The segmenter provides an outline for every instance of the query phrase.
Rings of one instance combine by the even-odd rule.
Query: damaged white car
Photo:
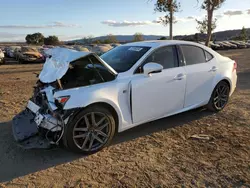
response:
[[[52,56],[46,60],[34,90],[34,95],[28,102],[27,108],[13,119],[13,133],[16,140],[25,148],[46,148],[61,142],[71,150],[88,154],[98,151],[110,143],[115,133],[124,131],[140,124],[203,106],[214,111],[221,111],[227,103],[236,86],[237,75],[236,71],[237,65],[235,61],[220,55],[209,48],[195,43],[180,41],[148,41],[127,44],[114,48],[100,57],[90,52],[82,52],[61,48],[50,49],[48,53]]]

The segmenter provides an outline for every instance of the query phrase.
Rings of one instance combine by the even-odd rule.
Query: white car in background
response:
[[[0,64],[3,64],[4,62],[4,57],[5,57],[3,52],[0,48]]]
[[[110,143],[115,133],[124,131],[141,124],[193,109],[198,107],[205,106],[210,110],[217,112],[225,107],[236,86],[237,77],[236,70],[237,66],[236,62],[219,54],[206,46],[195,43],[182,41],[145,41],[121,45],[107,52],[100,57],[90,52],[79,52],[67,49],[55,48],[50,51],[51,58],[47,59],[35,88],[34,95],[28,103],[27,109],[16,116],[13,120],[13,131],[15,139],[24,147],[28,148],[41,147],[46,147],[51,144],[58,144],[61,140],[70,150],[87,154],[99,151]]]

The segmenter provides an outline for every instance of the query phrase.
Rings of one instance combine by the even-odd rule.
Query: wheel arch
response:
[[[118,109],[113,105],[107,102],[101,101],[97,101],[95,102],[94,102],[87,104],[82,107],[76,108],[73,113],[73,114],[70,118],[71,120],[76,117],[79,113],[85,109],[90,107],[93,106],[102,106],[106,108],[111,112],[114,117],[116,129],[116,132],[118,132],[121,125],[121,116]]]
[[[221,82],[223,81],[227,83],[228,84],[230,89],[230,93],[231,93],[232,87],[232,83],[230,79],[231,78],[226,77],[220,77],[214,80],[213,89],[214,90],[217,85]]]
[[[114,117],[116,126],[116,132],[118,132],[120,122],[119,124],[119,117],[117,112],[115,108],[110,104],[106,102],[95,102],[93,103],[92,103],[84,107],[84,108],[88,108],[92,106],[102,106],[106,108],[111,112]]]

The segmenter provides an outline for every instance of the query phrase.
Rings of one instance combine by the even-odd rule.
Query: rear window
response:
[[[108,64],[117,72],[124,72],[128,70],[150,49],[150,47],[138,46],[118,46],[120,47],[115,47],[115,48],[107,52],[100,57]]]
[[[206,59],[205,54],[202,48],[190,45],[181,45],[181,49],[183,53],[186,63],[186,65],[191,65],[195,64],[204,63],[206,62]]]

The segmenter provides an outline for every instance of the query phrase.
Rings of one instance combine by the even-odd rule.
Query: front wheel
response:
[[[228,83],[224,81],[220,81],[216,86],[211,96],[209,103],[207,105],[207,109],[208,109],[215,112],[221,111],[226,105],[227,104],[229,99],[230,87]]]
[[[79,152],[85,154],[91,154],[96,152],[102,149],[108,145],[111,141],[114,135],[115,131],[115,127],[116,127],[114,118],[111,112],[105,108],[101,106],[90,106],[79,113],[67,126],[64,139],[67,147],[71,150],[75,152]]]

